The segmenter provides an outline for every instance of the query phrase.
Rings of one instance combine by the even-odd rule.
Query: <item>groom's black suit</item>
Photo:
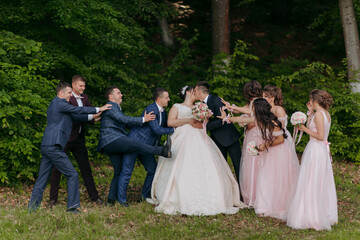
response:
[[[225,159],[227,159],[227,152],[230,155],[234,168],[237,180],[239,183],[239,173],[241,154],[241,149],[239,139],[241,134],[237,130],[233,124],[228,124],[226,123],[222,124],[222,120],[216,117],[221,115],[220,108],[225,105],[220,101],[222,100],[217,96],[209,95],[206,103],[213,113],[215,117],[211,117],[207,125],[207,130],[210,131],[210,135],[222,153]]]

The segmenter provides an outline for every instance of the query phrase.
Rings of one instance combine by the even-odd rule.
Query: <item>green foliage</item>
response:
[[[258,57],[248,53],[248,47],[246,43],[238,39],[234,52],[230,57],[222,53],[215,57],[213,63],[212,67],[209,71],[209,82],[211,86],[211,91],[216,94],[237,104],[244,103],[242,96],[242,88],[244,84],[259,75],[258,69],[254,67],[251,63],[254,61],[259,61]]]
[[[0,121],[1,125],[0,132],[0,181],[3,183],[10,183],[14,182],[16,178],[20,179],[33,179],[33,174],[37,169],[38,164],[40,157],[40,143],[46,120],[46,109],[54,89],[54,81],[50,79],[48,73],[52,67],[51,60],[41,47],[41,43],[26,39],[5,31],[0,31],[0,84],[3,88],[0,92]]]

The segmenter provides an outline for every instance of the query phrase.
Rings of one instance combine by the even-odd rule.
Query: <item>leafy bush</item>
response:
[[[9,32],[2,31],[0,41],[0,84],[3,88],[0,92],[0,119],[1,125],[0,132],[1,136],[0,141],[0,181],[3,183],[11,183],[23,179],[33,179],[33,173],[38,170],[38,164],[40,157],[40,144],[46,121],[46,111],[49,101],[53,96],[55,82],[49,78],[48,72],[51,70],[51,60],[41,48],[41,43],[26,39],[15,35]]]

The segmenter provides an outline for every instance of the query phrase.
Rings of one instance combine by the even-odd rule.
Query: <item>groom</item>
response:
[[[209,122],[207,123],[206,127],[209,132],[211,137],[216,144],[226,160],[228,152],[230,156],[234,167],[237,181],[239,182],[239,173],[241,154],[240,142],[239,141],[240,135],[239,133],[233,124],[222,123],[222,120],[216,117],[221,115],[220,108],[224,105],[219,97],[209,94],[209,83],[205,81],[202,81],[197,83],[195,90],[196,99],[206,103],[213,113],[215,118],[210,118]]]
[[[164,110],[170,100],[168,91],[163,88],[157,88],[153,94],[154,103],[146,107],[142,115],[147,112],[154,112],[156,119],[143,125],[140,127],[135,127],[130,130],[129,137],[134,140],[143,143],[153,146],[157,146],[161,138],[161,135],[169,135],[174,132],[174,128],[170,127],[167,127],[167,116]],[[147,172],[147,175],[143,187],[140,202],[150,197],[152,183],[157,165],[154,154],[136,153],[127,153],[129,154],[124,154],[121,172],[119,178],[119,189],[118,196],[120,204],[127,206],[127,189],[134,167],[137,156],[144,166]],[[168,142],[171,140],[168,136]]]

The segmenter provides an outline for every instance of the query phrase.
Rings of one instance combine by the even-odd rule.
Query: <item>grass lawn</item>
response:
[[[352,164],[342,162],[333,164],[337,189],[339,218],[339,222],[331,231],[295,230],[287,227],[285,223],[275,219],[257,216],[252,209],[240,210],[236,215],[220,215],[205,217],[177,215],[171,216],[154,212],[154,207],[146,202],[140,203],[136,202],[140,195],[142,183],[145,177],[145,169],[140,165],[135,167],[128,194],[130,207],[124,208],[117,204],[113,207],[98,206],[90,202],[80,177],[81,209],[82,213],[76,215],[65,212],[66,208],[66,184],[63,184],[59,194],[59,204],[52,209],[48,209],[49,195],[49,185],[45,191],[42,206],[37,212],[30,214],[25,210],[30,197],[32,186],[24,186],[15,188],[1,187],[0,192],[0,239],[360,239],[360,167]],[[105,199],[107,194],[112,175],[112,168],[109,164],[99,166],[93,166],[93,172],[100,196]]]

